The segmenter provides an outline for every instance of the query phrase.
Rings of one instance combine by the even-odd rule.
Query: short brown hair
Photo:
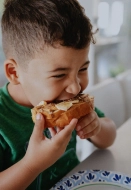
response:
[[[47,45],[54,46],[55,42],[59,42],[63,46],[71,47],[77,49],[81,49],[85,47],[91,43],[89,42],[94,42],[93,34],[92,30],[92,26],[88,17],[85,15],[84,8],[80,6],[77,0],[5,0],[5,7],[2,18],[2,33],[3,47],[6,57],[15,55],[16,56],[24,61],[26,59],[32,57],[39,51],[44,49],[45,44]]]

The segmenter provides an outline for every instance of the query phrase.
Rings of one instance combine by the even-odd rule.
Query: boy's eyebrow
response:
[[[51,71],[48,72],[53,72],[62,71],[69,70],[69,68],[61,67],[59,67]],[[89,65],[90,61],[86,61],[81,67],[88,65]]]
[[[89,60],[85,62],[82,66],[82,67],[90,64],[90,61]]]

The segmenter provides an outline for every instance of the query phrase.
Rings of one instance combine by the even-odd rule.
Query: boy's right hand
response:
[[[25,156],[26,163],[28,168],[33,172],[38,172],[38,174],[52,165],[60,158],[65,151],[71,137],[72,133],[72,132],[76,126],[78,120],[76,119],[72,119],[70,123],[63,129],[58,132],[54,135],[53,135],[51,139],[46,138],[43,133],[45,126],[45,122],[44,118],[42,114],[38,114],[36,118],[36,121],[33,132],[30,139],[26,155]]]

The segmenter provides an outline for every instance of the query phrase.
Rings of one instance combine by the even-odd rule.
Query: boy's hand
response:
[[[56,132],[51,131],[52,137],[51,139],[46,138],[43,133],[45,127],[44,118],[42,115],[43,114],[38,114],[36,120],[36,121],[33,132],[30,139],[26,155],[25,156],[26,163],[31,171],[33,172],[37,172],[39,173],[46,169],[56,162],[62,155],[65,151],[72,134],[72,132],[76,126],[78,120],[76,119],[72,119],[72,120],[69,125],[68,125],[63,129]]]
[[[99,118],[94,110],[93,112],[92,112],[81,118],[79,120],[76,127],[77,134],[80,138],[85,139],[89,138],[98,134],[101,129],[101,124]]]

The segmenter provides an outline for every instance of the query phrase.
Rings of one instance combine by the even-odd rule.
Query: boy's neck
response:
[[[17,103],[23,106],[30,107],[32,108],[33,107],[29,101],[28,100],[20,84],[16,85],[15,85],[11,83],[9,83],[8,87],[8,91],[13,100]]]

